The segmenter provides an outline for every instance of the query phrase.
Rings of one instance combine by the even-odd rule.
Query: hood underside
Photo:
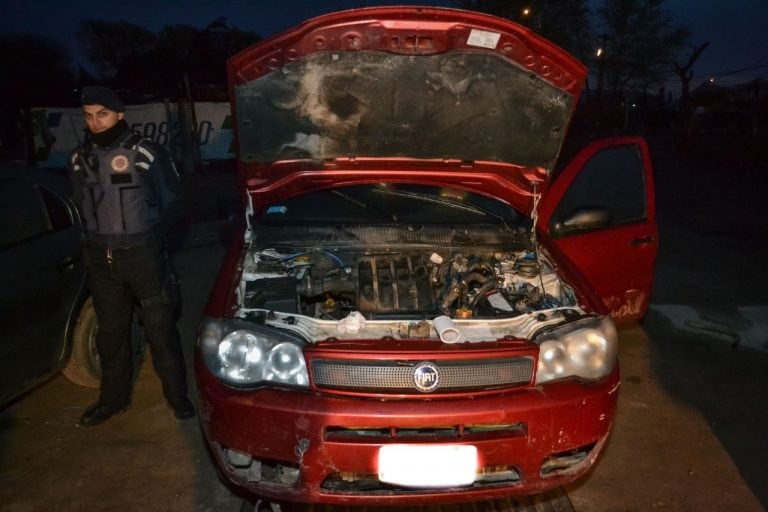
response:
[[[253,47],[230,59],[229,72],[241,166],[262,168],[275,162],[358,158],[439,159],[479,162],[500,162],[551,170],[557,157],[585,75],[584,67],[569,55],[517,24],[498,18],[465,11],[430,8],[396,7],[352,10],[320,17]]]
[[[446,54],[412,57],[381,52],[361,51],[352,53],[318,53],[286,65],[279,71],[237,87],[237,113],[242,161],[269,162],[291,159],[321,160],[361,156],[508,162],[531,167],[551,168],[557,156],[572,107],[573,97],[529,74],[501,57],[472,51],[454,51]]]

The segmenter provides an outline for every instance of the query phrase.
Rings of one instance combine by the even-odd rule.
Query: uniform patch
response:
[[[126,184],[133,183],[133,178],[131,173],[121,172],[123,173],[110,173],[110,179],[112,184]]]
[[[110,163],[112,170],[119,173],[127,171],[129,166],[129,159],[124,155],[117,155],[111,159]]]

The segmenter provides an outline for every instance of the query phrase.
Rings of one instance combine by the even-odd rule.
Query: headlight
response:
[[[303,342],[293,335],[271,328],[234,321],[230,322],[207,320],[202,327],[199,342],[202,355],[206,365],[212,373],[225,382],[233,385],[248,386],[260,383],[275,383],[306,387],[308,383],[308,376],[302,349]]]
[[[536,341],[540,347],[536,383],[539,384],[563,378],[576,377],[586,380],[598,380],[610,374],[616,364],[618,348],[617,335],[614,324],[609,317],[584,319],[553,330]]]

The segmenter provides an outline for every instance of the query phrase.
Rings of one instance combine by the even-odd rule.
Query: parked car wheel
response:
[[[63,370],[64,375],[72,382],[81,386],[94,388],[99,386],[101,375],[100,363],[95,343],[98,326],[92,298],[90,296],[82,306],[73,335],[72,348],[70,358]]]
[[[63,371],[64,375],[72,382],[81,386],[95,388],[99,387],[101,378],[101,370],[99,357],[96,347],[96,335],[98,331],[98,325],[92,297],[88,297],[80,311],[73,335],[71,355],[69,360]],[[145,347],[145,335],[144,330],[137,317],[134,313],[132,324],[133,374],[134,381],[138,376]]]

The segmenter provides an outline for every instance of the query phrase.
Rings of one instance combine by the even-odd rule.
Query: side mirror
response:
[[[561,237],[581,232],[589,231],[604,228],[611,225],[611,213],[607,208],[601,207],[579,207],[568,215],[554,222],[551,227],[552,235],[556,237]]]

